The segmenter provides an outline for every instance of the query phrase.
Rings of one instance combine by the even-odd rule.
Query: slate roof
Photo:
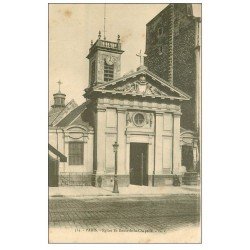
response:
[[[61,111],[57,111],[59,112],[56,112],[52,113],[54,112],[49,112],[49,119],[48,117],[49,125],[55,120],[55,119],[59,114]]]
[[[56,109],[52,107],[50,111],[49,112],[49,126],[53,126],[59,122],[65,117],[73,110],[78,106],[76,102],[75,102],[73,98],[66,106],[59,109]],[[71,108],[72,110],[70,110]]]
[[[80,105],[74,109],[61,120],[56,124],[56,126],[61,127],[65,127],[69,125],[86,109],[86,103],[84,103]],[[83,122],[82,122],[83,124],[85,123]]]

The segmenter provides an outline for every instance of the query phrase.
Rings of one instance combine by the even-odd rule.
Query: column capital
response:
[[[126,111],[126,109],[117,108],[117,113],[125,113]]]
[[[96,109],[97,112],[105,112],[106,111],[106,107],[101,106],[97,106]]]
[[[161,112],[157,111],[155,113],[156,116],[163,116],[164,112],[160,111]]]
[[[87,143],[89,139],[89,137],[84,135],[83,138],[83,143]]]
[[[177,117],[182,115],[182,113],[177,111],[178,112],[173,112],[173,115]]]

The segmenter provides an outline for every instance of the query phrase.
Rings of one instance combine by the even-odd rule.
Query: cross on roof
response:
[[[57,82],[59,86],[59,93],[60,91],[60,86],[62,83],[60,80]]]
[[[140,57],[140,66],[144,66],[144,57],[148,56],[147,55],[142,53],[140,49],[140,53],[135,55],[139,57]]]

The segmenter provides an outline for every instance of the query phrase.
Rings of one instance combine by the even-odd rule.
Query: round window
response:
[[[143,114],[142,113],[138,113],[134,115],[134,121],[135,125],[140,126],[142,126],[144,123],[145,119]]]

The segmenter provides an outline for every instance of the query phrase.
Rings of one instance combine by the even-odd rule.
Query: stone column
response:
[[[104,173],[105,167],[105,138],[106,118],[106,109],[102,108],[97,108],[96,119],[96,141],[95,139],[96,147],[96,173],[97,175],[102,174]]]
[[[155,116],[155,174],[162,174],[162,142],[163,124],[163,113],[156,113]]]
[[[179,168],[181,164],[181,155],[180,138],[180,119],[181,113],[174,113],[173,118],[174,116],[173,123],[173,167],[173,174],[178,174],[179,172]]]
[[[126,172],[126,138],[125,134],[126,124],[126,117],[125,110],[123,110],[117,109],[117,141],[119,145],[118,152],[118,174],[125,174]]]

